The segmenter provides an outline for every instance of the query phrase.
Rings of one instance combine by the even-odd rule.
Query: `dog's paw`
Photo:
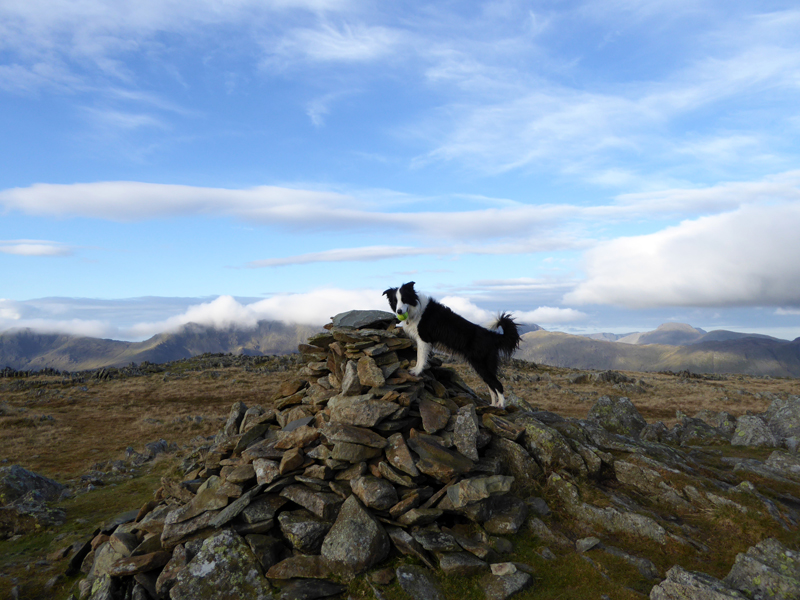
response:
[[[424,371],[424,365],[420,366],[417,366],[413,367],[410,371],[411,374],[417,377],[421,376],[423,371]]]

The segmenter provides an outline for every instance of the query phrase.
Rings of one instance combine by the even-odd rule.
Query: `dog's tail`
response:
[[[492,329],[502,328],[502,334],[498,333],[501,339],[498,348],[500,353],[508,359],[519,346],[521,339],[518,330],[517,325],[509,313],[500,313]]]

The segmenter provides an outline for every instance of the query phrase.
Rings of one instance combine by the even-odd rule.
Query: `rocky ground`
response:
[[[389,313],[356,313],[339,314],[324,332],[301,346],[301,367],[269,370],[274,379],[269,396],[241,394],[222,399],[227,417],[210,435],[168,442],[160,440],[94,467],[65,486],[15,464],[0,468],[0,535],[7,550],[0,581],[14,597],[137,598],[511,598],[800,598],[800,400],[796,381],[655,374],[553,370],[515,361],[506,367],[509,410],[493,409],[477,392],[485,391],[464,364],[437,362],[418,379],[408,372],[416,353]],[[109,497],[125,508],[109,520],[70,519],[76,501]],[[47,545],[48,556],[20,574],[21,557],[35,556],[28,540]],[[101,378],[160,376],[149,364],[127,373],[107,372]],[[254,370],[247,357],[228,357],[230,368]],[[127,487],[140,480],[153,483],[146,495]],[[7,400],[4,415],[16,419],[18,404]],[[5,373],[18,388],[31,378]],[[48,574],[46,583],[34,583],[39,570]],[[212,356],[207,367],[221,369]]]

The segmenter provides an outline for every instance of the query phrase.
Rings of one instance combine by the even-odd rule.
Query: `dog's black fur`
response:
[[[390,288],[384,291],[394,314],[408,314],[403,327],[417,343],[417,364],[411,372],[419,376],[426,366],[428,356],[432,347],[438,347],[464,358],[489,387],[493,405],[504,407],[503,386],[497,376],[498,364],[501,356],[510,357],[519,345],[521,339],[516,324],[509,314],[501,313],[492,329],[502,327],[502,333],[488,330],[469,321],[435,300],[415,291],[413,281],[398,288]]]

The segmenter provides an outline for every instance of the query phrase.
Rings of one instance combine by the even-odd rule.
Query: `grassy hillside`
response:
[[[791,342],[756,336],[721,341],[701,342],[685,346],[650,344],[642,345],[626,344],[589,339],[584,337],[545,331],[524,334],[520,349],[515,356],[535,363],[567,368],[590,369],[610,369],[640,371],[680,371],[687,370],[700,373],[736,373],[782,377],[800,377],[800,341]]]

